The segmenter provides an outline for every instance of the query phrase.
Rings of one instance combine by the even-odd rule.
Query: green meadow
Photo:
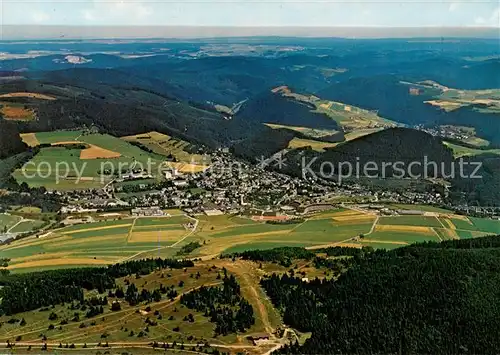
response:
[[[151,169],[152,174],[156,174],[164,158],[159,155],[147,152],[120,139],[106,134],[93,134],[80,136],[81,132],[73,131],[61,131],[57,132],[44,132],[35,134],[42,144],[48,144],[76,140],[86,143],[121,154],[120,157],[105,159],[80,159],[81,149],[77,149],[63,146],[44,147],[23,169],[16,170],[13,175],[19,183],[25,182],[32,187],[38,187],[43,186],[49,189],[64,190],[72,190],[92,188],[98,187],[107,182],[114,176],[109,173],[117,174],[121,171],[125,172],[129,169],[134,168]],[[80,176],[86,178],[77,182],[76,178]]]
[[[430,235],[422,233],[412,232],[409,231],[407,232],[383,231],[375,231],[369,235],[366,239],[368,240],[387,241],[402,242],[410,244],[419,242],[430,241],[440,241],[436,235]]]
[[[398,225],[413,226],[436,227],[443,227],[439,221],[436,217],[418,216],[392,216],[390,217],[380,217],[378,224],[383,225]]]
[[[155,226],[156,218],[144,218],[138,219],[147,227],[132,228],[134,220],[130,218],[121,220],[114,220],[78,225],[52,230],[50,235],[42,238],[31,237],[5,245],[0,246],[0,255],[12,259],[10,265],[16,268],[27,262],[35,262],[39,261],[40,267],[48,267],[52,259],[56,260],[63,257],[68,261],[68,265],[94,265],[98,263],[105,264],[114,263],[139,253],[166,247],[175,243],[175,238],[180,239],[186,232],[182,224],[184,217],[163,218],[165,227]],[[154,234],[169,231],[175,232],[174,240],[157,240]],[[134,233],[149,233],[147,239],[141,240],[143,234],[139,234],[134,238]],[[29,225],[35,225],[36,221]]]

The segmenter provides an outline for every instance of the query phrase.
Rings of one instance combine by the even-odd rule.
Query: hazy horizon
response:
[[[96,39],[196,39],[250,37],[293,37],[363,39],[446,38],[466,38],[497,39],[500,34],[500,29],[495,27],[443,27],[433,26],[421,27],[357,26],[353,27],[303,26],[73,26],[51,25],[2,25],[0,29],[0,40],[32,40],[59,39],[63,40]]]

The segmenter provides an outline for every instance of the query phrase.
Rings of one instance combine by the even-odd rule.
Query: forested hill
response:
[[[262,149],[263,154],[269,155],[286,147],[294,134],[286,136],[260,123],[238,118],[227,120],[219,113],[200,104],[196,105],[190,102],[177,99],[175,88],[169,85],[160,85],[153,79],[137,78],[116,70],[92,69],[83,68],[44,73],[42,79],[20,80],[8,82],[0,88],[0,94],[8,94],[12,92],[24,92],[37,93],[51,96],[55,100],[25,100],[25,104],[36,113],[37,120],[16,122],[20,132],[33,132],[80,128],[84,126],[97,126],[101,132],[117,136],[133,135],[150,131],[158,131],[200,145],[212,148],[229,147],[243,141],[250,141],[258,137],[265,136],[270,138]],[[15,150],[9,156],[19,151]]]
[[[341,164],[350,163],[353,168],[359,163],[361,176],[364,174],[364,165],[375,163],[378,171],[369,171],[369,175],[373,176],[377,173],[379,177],[384,176],[388,177],[400,175],[395,167],[395,163],[400,162],[399,168],[403,168],[407,172],[411,163],[418,162],[412,166],[411,173],[415,175],[424,175],[425,162],[437,162],[438,177],[444,172],[449,174],[452,165],[453,157],[452,151],[442,144],[441,138],[432,136],[424,132],[405,128],[390,128],[382,131],[361,137],[329,149],[322,154],[309,149],[298,150],[287,155],[288,165],[288,172],[296,171],[306,164],[302,164],[302,158],[306,157],[305,162],[309,162],[316,157],[314,163],[310,165],[313,171],[319,172],[323,162],[327,162],[336,169],[335,176],[339,174]],[[427,174],[434,175],[434,168],[427,168]],[[328,175],[331,170],[325,167],[324,172]],[[343,170],[344,175],[348,172]],[[344,166],[345,170],[349,168]],[[408,177],[407,173],[404,177]]]
[[[245,103],[238,114],[241,118],[255,122],[269,123],[303,127],[336,130],[341,130],[337,122],[326,115],[322,113],[316,112],[316,108],[312,103],[308,103],[284,96],[280,93],[275,93],[271,91],[266,91],[252,98]]]
[[[312,332],[312,336],[301,347],[297,344],[284,347],[276,352],[283,354],[417,354],[496,354],[500,348],[500,338],[497,326],[500,322],[500,287],[500,235],[469,240],[463,240],[415,245],[390,251],[378,251],[367,254],[337,280],[303,282],[298,278],[274,275],[262,281],[263,286],[274,303],[282,309],[285,323],[303,332]]]
[[[19,131],[15,125],[6,121],[0,120],[0,159],[2,159],[22,152],[28,148],[22,141],[19,135]]]

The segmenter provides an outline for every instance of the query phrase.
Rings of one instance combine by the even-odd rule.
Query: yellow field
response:
[[[84,160],[97,159],[110,159],[122,157],[120,153],[109,150],[93,145],[90,146],[90,147],[81,151],[80,155],[80,159]]]
[[[101,236],[81,238],[77,239],[67,240],[61,242],[55,243],[47,243],[44,248],[51,249],[57,249],[63,246],[77,246],[89,244],[94,243],[114,241],[117,242],[121,242],[125,241],[127,235],[113,235],[109,236]]]
[[[65,252],[57,252],[55,253],[45,253],[27,256],[23,257],[13,258],[9,263],[9,264],[13,264],[22,263],[27,261],[31,261],[47,259],[53,259],[62,258],[70,254],[71,253]]]
[[[328,148],[335,147],[338,143],[323,142],[315,140],[309,139],[303,139],[295,137],[289,143],[288,148],[292,149],[296,149],[306,147],[310,147],[314,150],[319,152],[323,152],[324,150]]]
[[[128,240],[129,243],[138,243],[161,242],[175,242],[182,238],[186,234],[186,230],[182,230],[178,230],[160,231],[144,231],[138,232],[136,231],[132,232],[130,237]]]
[[[40,143],[37,138],[35,133],[23,133],[25,134],[20,134],[22,141],[30,147],[35,147],[39,145],[40,145]]]
[[[121,139],[128,142],[136,142],[141,144],[152,150],[154,153],[165,156],[173,155],[179,163],[173,162],[169,162],[166,164],[172,167],[183,173],[196,173],[206,170],[209,166],[209,156],[200,154],[194,154],[189,152],[191,145],[189,142],[174,138],[158,132],[153,131],[147,133],[123,137]]]
[[[7,104],[2,104],[0,111],[2,115],[5,120],[20,121],[30,121],[35,118],[35,114],[33,110],[22,107],[16,106],[11,106]]]
[[[325,244],[310,246],[311,247],[306,247],[306,249],[311,250],[322,249],[330,247],[344,247],[357,248],[361,248],[363,244],[352,242],[335,242],[331,243]]]
[[[430,104],[430,105],[438,107],[446,111],[446,112],[450,112],[457,109],[461,108],[463,105],[457,102],[448,101],[444,100],[430,100],[428,101],[424,101],[424,103]]]
[[[432,228],[430,227],[419,226],[399,225],[377,225],[375,228],[376,231],[382,231],[403,232],[412,232],[429,235],[433,235],[435,234]]]
[[[390,244],[403,245],[407,245],[410,243],[399,241],[379,240],[369,239],[363,239],[363,243],[375,243]]]
[[[207,244],[203,246],[203,255],[214,255],[219,254],[223,252],[227,249],[231,247],[239,245],[257,241],[260,239],[264,239],[267,237],[277,235],[283,235],[290,232],[292,230],[284,230],[280,231],[275,231],[262,233],[248,234],[235,235],[235,236],[211,239]]]
[[[71,145],[77,144],[88,145],[87,143],[79,141],[73,140],[75,141],[61,141],[53,143],[51,143],[51,146]]]
[[[452,221],[447,218],[441,220],[444,221],[446,225],[444,226],[452,230],[456,230],[456,226],[452,223]]]
[[[442,217],[456,219],[462,220],[470,224],[472,224],[472,223],[467,216],[455,214],[445,214],[440,216]]]
[[[81,233],[88,232],[105,230],[110,229],[120,228],[125,227],[129,227],[133,224],[129,223],[123,223],[125,224],[121,224],[106,226],[91,228],[83,229],[79,229],[66,232],[68,234],[72,234],[70,235]]]
[[[443,231],[446,236],[451,239],[460,239],[454,228],[452,229],[441,229],[439,230]]]
[[[6,269],[13,269],[28,268],[54,266],[79,265],[102,265],[109,264],[110,260],[101,259],[83,258],[58,258],[52,259],[29,261],[20,264],[10,265]]]
[[[86,146],[86,149],[81,150],[80,155],[80,160],[104,159],[110,159],[122,157],[121,153],[116,152],[106,149],[100,147],[95,145],[84,142],[78,141],[61,141],[50,144],[53,146],[59,146],[79,144]]]
[[[5,94],[0,95],[0,98],[12,98],[19,97],[30,98],[34,98],[46,100],[56,100],[56,98],[52,96],[37,93],[23,92],[15,92],[11,93]]]
[[[59,236],[51,238],[46,238],[36,239],[34,240],[30,238],[25,240],[21,240],[20,242],[16,242],[15,244],[2,246],[0,247],[0,251],[4,251],[17,249],[26,247],[27,246],[36,246],[44,244],[53,243],[57,242],[58,243],[62,241],[72,240],[71,236],[66,235],[62,235],[64,236]]]

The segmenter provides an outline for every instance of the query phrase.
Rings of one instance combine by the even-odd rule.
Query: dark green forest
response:
[[[19,135],[19,131],[16,125],[0,118],[0,160],[22,152],[26,150],[27,146],[23,143]]]
[[[368,353],[399,354],[419,353],[432,354],[468,353],[475,354],[495,354],[500,347],[500,339],[497,326],[500,322],[500,311],[497,305],[500,300],[500,236],[467,240],[449,241],[442,243],[431,242],[388,251],[378,250],[356,258],[348,270],[336,280],[314,280],[302,283],[301,279],[286,274],[282,276],[274,275],[262,280],[261,284],[275,305],[282,311],[285,323],[301,331],[312,332],[312,337],[302,345],[292,344],[281,349],[276,353],[289,354],[364,354]]]
[[[240,286],[233,275],[228,276],[227,272],[224,268],[224,276],[221,278],[223,283],[221,287],[215,286],[209,287],[203,286],[192,292],[181,295],[181,303],[199,312],[204,312],[205,317],[209,317],[211,322],[216,324],[215,331],[215,335],[226,335],[230,333],[243,332],[252,326],[255,322],[253,307],[241,295]]]
[[[177,269],[194,266],[193,261],[187,260],[161,259],[147,259],[127,262],[99,268],[84,268],[53,270],[21,274],[10,274],[6,272],[0,273],[0,313],[9,315],[25,311],[35,310],[40,307],[50,306],[64,302],[83,301],[83,291],[96,289],[101,293],[115,287],[115,279],[121,277],[134,274],[145,275],[159,268],[173,268]]]

